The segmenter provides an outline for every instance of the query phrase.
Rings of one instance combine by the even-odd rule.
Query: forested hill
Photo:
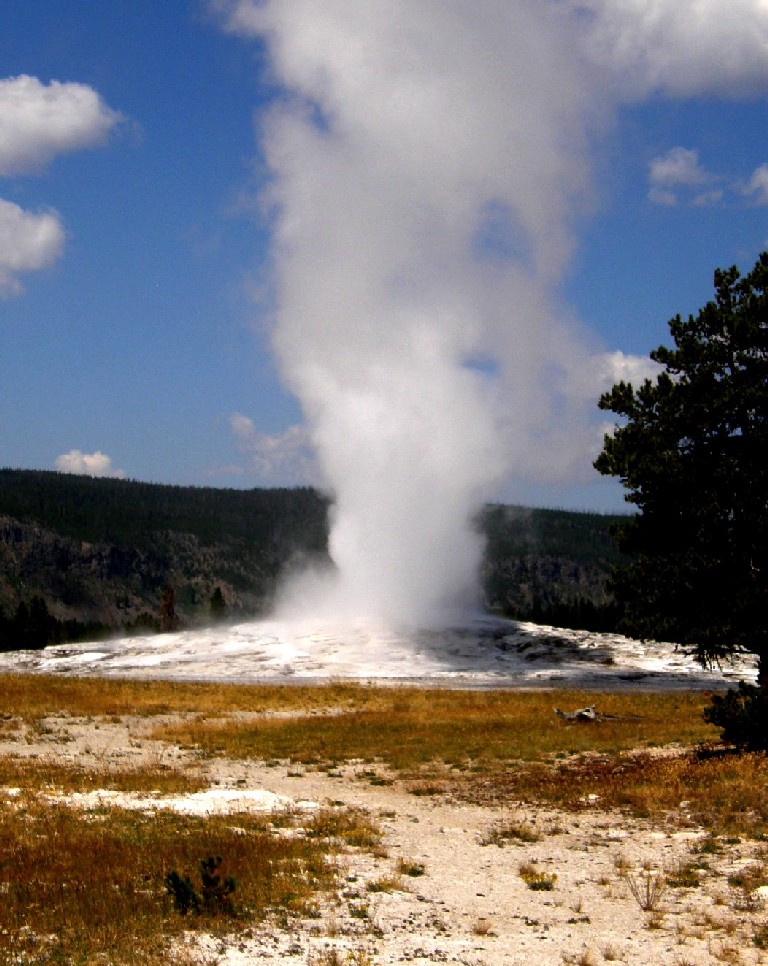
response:
[[[327,542],[327,502],[311,488],[236,490],[171,486],[34,471],[0,470],[0,609],[7,617],[21,604],[29,604],[31,596],[42,596],[50,613],[59,619],[96,622],[111,627],[152,626],[160,611],[164,587],[172,586],[178,618],[191,622],[209,615],[212,593],[219,588],[230,616],[258,613],[270,604],[279,575],[292,563],[309,558],[325,558]]]
[[[618,614],[606,589],[606,581],[612,567],[624,559],[617,548],[610,530],[623,516],[493,504],[485,507],[479,516],[478,525],[486,540],[486,550],[481,574],[486,606],[490,609],[518,619],[593,630],[612,630],[616,625]]]
[[[215,613],[234,617],[258,614],[268,608],[281,573],[309,559],[327,561],[327,500],[312,488],[243,490],[172,486],[35,471],[0,469],[0,623],[5,627],[6,647],[22,625],[14,619],[21,607],[24,619],[33,603],[60,623],[69,622],[62,634],[72,637],[75,622],[108,627],[159,626],[170,587],[175,617],[182,623],[200,622]],[[483,572],[486,602],[492,608],[520,617],[545,618],[564,608],[601,609],[607,602],[604,584],[609,565],[618,558],[609,534],[610,516],[493,505],[482,510],[477,525],[486,534],[488,547]]]

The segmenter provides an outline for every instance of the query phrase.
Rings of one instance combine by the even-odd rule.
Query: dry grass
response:
[[[668,883],[665,875],[661,870],[647,869],[637,873],[627,872],[624,878],[630,893],[639,905],[640,909],[646,912],[656,912],[667,888]]]
[[[98,789],[144,793],[153,791],[168,795],[193,793],[207,787],[208,783],[199,775],[191,771],[155,764],[140,766],[128,766],[121,769],[100,767],[88,768],[75,765],[64,765],[39,759],[0,756],[0,787],[20,787],[29,790],[69,793],[74,792],[86,792]]]
[[[399,876],[406,876],[416,878],[423,876],[426,872],[426,867],[423,863],[416,860],[401,857],[397,863],[396,870]]]
[[[364,688],[353,709],[341,714],[265,718],[255,722],[227,718],[195,718],[161,725],[152,736],[216,754],[239,758],[280,759],[327,767],[345,760],[383,763],[404,778],[413,794],[450,793],[470,801],[500,804],[507,802],[547,802],[564,808],[619,808],[637,817],[668,818],[712,828],[724,834],[764,835],[768,833],[768,800],[758,792],[768,781],[768,760],[765,755],[698,754],[690,747],[715,738],[716,730],[704,723],[701,712],[710,697],[699,693],[652,693],[600,695],[574,692],[497,692]],[[566,725],[552,712],[553,706],[586,706],[593,704],[616,719]],[[658,754],[656,748],[677,744],[676,753]]]
[[[261,712],[275,710],[309,711],[313,709],[335,707],[349,710],[368,706],[374,690],[354,684],[336,683],[324,685],[271,686],[143,680],[120,680],[0,673],[0,709],[5,716],[14,715],[30,722],[53,713],[87,717],[133,715],[148,716],[189,712],[205,715],[227,714],[236,711]]]
[[[288,837],[272,833],[268,819],[250,816],[194,818],[162,813],[149,817],[116,809],[93,815],[62,806],[54,807],[27,800],[26,804],[6,806],[0,814],[0,962],[154,964],[172,962],[169,940],[191,927],[218,928],[235,918],[259,919],[272,909],[294,915],[309,909],[316,891],[332,887],[336,878],[326,856],[338,846],[325,833],[339,831],[339,822],[323,814],[307,823],[307,835]],[[194,883],[199,880],[201,860],[222,856],[221,874],[237,882],[229,905],[195,915],[182,915],[175,906],[164,880],[172,871]],[[347,834],[351,825],[341,822]]]
[[[524,844],[534,843],[540,840],[541,836],[532,826],[524,822],[514,821],[500,821],[488,830],[480,841],[481,846],[494,845],[501,847],[509,843]]]
[[[170,794],[195,792],[206,785],[196,770],[168,767],[159,760],[143,766],[67,765],[0,754],[0,787],[20,789],[0,802],[0,963],[63,963],[162,964],[186,961],[184,952],[174,953],[173,940],[189,929],[230,929],[240,919],[251,923],[273,912],[281,918],[312,911],[317,893],[336,885],[336,873],[330,857],[339,850],[380,847],[380,834],[363,812],[335,808],[310,815],[189,817],[163,811],[148,815],[104,806],[84,812],[45,797],[101,789],[138,793],[154,791]],[[282,689],[0,675],[0,701],[5,735],[30,729],[30,739],[54,737],[47,719],[54,715],[103,720],[125,715],[163,715],[171,713],[222,714],[225,710],[266,711],[289,709],[302,712],[336,705],[348,710],[366,702],[366,689],[339,687]],[[219,902],[207,902],[201,863],[220,856],[222,882],[234,879],[235,889]],[[199,912],[184,913],[168,883],[186,881],[201,899]],[[285,829],[301,824],[303,831],[293,836]]]
[[[620,808],[638,817],[670,818],[715,829],[721,834],[768,835],[768,800],[758,792],[768,783],[768,759],[763,755],[695,754],[690,747],[715,738],[717,731],[703,721],[701,711],[711,698],[701,693],[480,692],[413,688],[386,688],[340,683],[318,686],[255,686],[154,681],[132,681],[0,675],[0,697],[4,714],[45,727],[44,718],[54,712],[93,717],[181,714],[181,719],[161,721],[153,731],[154,738],[197,748],[207,754],[330,767],[349,760],[387,766],[386,780],[397,774],[415,794],[448,792],[467,800],[495,804],[544,801],[564,808]],[[593,705],[616,719],[587,723],[565,723],[554,715],[553,708]],[[657,755],[656,748],[674,743],[690,750]],[[250,712],[246,720],[234,713]],[[161,788],[160,774],[152,784]]]
[[[556,764],[530,763],[497,770],[490,776],[467,776],[445,783],[445,790],[465,800],[493,804],[508,802],[544,802],[568,809],[621,809],[632,816],[705,827],[721,834],[763,838],[768,832],[768,799],[762,791],[768,782],[768,757],[763,754],[725,754],[712,756],[689,750],[670,755],[631,753],[607,755],[585,754]]]
[[[534,863],[526,862],[520,865],[518,871],[520,876],[527,885],[529,889],[536,891],[551,891],[554,887],[558,877],[556,873],[549,873],[539,869]]]
[[[716,731],[700,717],[706,699],[696,694],[630,694],[598,695],[575,692],[480,692],[426,689],[362,688],[356,708],[344,714],[271,718],[249,723],[228,717],[188,720],[159,727],[153,737],[239,758],[288,759],[306,764],[331,765],[342,760],[381,761],[402,772],[436,760],[458,768],[481,767],[494,762],[545,760],[554,756],[589,750],[611,752],[678,741],[690,743],[714,737]],[[617,719],[569,726],[553,715],[553,705],[583,705],[597,703],[605,713],[617,715]]]
[[[375,763],[375,777],[397,778],[415,790],[448,791],[458,798],[491,804],[547,802],[563,808],[620,808],[634,815],[702,825],[723,836],[768,834],[768,756],[695,753],[690,747],[716,736],[700,715],[708,696],[697,694],[596,694],[541,692],[476,692],[383,688],[339,684],[317,687],[258,687],[0,675],[3,732],[17,731],[18,722],[44,732],[48,715],[100,718],[181,714],[182,720],[157,722],[154,738],[197,747],[208,754],[327,766],[346,761]],[[381,849],[379,833],[362,812],[332,809],[306,821],[302,836],[277,834],[263,819],[245,816],[201,819],[162,813],[152,817],[106,809],[84,814],[40,800],[32,791],[87,791],[97,787],[128,791],[192,792],[202,786],[197,775],[157,765],[120,770],[64,766],[0,756],[0,785],[28,790],[0,807],[0,962],[152,964],[172,962],[169,941],[194,923],[175,908],[164,882],[171,870],[194,879],[202,859],[221,855],[223,874],[237,880],[231,914],[256,919],[277,908],[284,916],[310,907],[315,893],[334,882],[328,854],[346,848]],[[583,724],[566,724],[553,714],[553,706],[572,707],[594,704],[617,719]],[[510,821],[496,830],[501,840],[512,841],[536,831]],[[532,867],[526,880],[532,888],[553,888],[557,876]],[[637,881],[642,906],[656,904],[642,890],[656,888],[650,877]],[[674,742],[689,748],[661,754],[655,748]],[[287,814],[282,821],[287,827],[300,820]],[[250,712],[246,720],[231,713]]]

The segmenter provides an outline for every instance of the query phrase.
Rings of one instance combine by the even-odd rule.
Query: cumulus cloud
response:
[[[754,171],[744,187],[743,193],[749,197],[755,205],[768,205],[768,164],[763,164]]]
[[[109,108],[95,91],[86,85],[53,81],[48,86],[33,76],[22,76],[0,79],[0,175],[5,177],[39,171],[57,155],[101,144],[121,118],[120,114]],[[49,266],[63,252],[64,232],[60,216],[54,212],[29,212],[8,201],[0,199],[0,297],[20,294],[23,290],[18,276]]]
[[[657,157],[650,162],[649,178],[652,184],[668,187],[683,185],[700,185],[705,183],[709,180],[709,176],[700,165],[697,151],[680,147],[673,147],[665,155]]]
[[[649,200],[656,204],[670,206],[681,204],[696,206],[706,206],[723,203],[733,204],[737,199],[746,197],[755,205],[768,205],[768,163],[757,167],[748,179],[725,184],[725,179],[703,167],[700,162],[698,150],[677,146],[652,159],[648,164]]]
[[[653,380],[661,371],[663,367],[646,356],[640,356],[624,353],[619,350],[598,355],[595,359],[595,383],[599,392],[605,392],[618,382],[627,382],[638,388],[647,379]]]
[[[306,427],[299,425],[290,426],[283,433],[271,435],[258,431],[251,419],[236,412],[229,417],[229,425],[241,452],[248,458],[249,468],[262,483],[284,485],[306,484],[317,480],[318,473],[314,454]]]
[[[57,458],[54,465],[56,470],[63,473],[78,475],[85,475],[93,477],[105,477],[123,479],[126,475],[123,470],[113,468],[111,457],[98,451],[88,455],[77,449],[73,449]]]
[[[10,202],[0,199],[0,297],[21,294],[22,287],[18,277],[24,273],[41,269],[53,263],[60,256],[64,242],[64,231],[59,215],[54,212],[31,213]]]
[[[40,170],[57,155],[101,144],[121,118],[120,114],[110,109],[93,89],[84,84],[53,81],[46,85],[33,76],[23,75],[0,80],[0,175],[6,176]]]
[[[648,177],[650,186],[648,195],[650,200],[658,204],[670,206],[677,205],[681,199],[680,189],[698,189],[712,182],[715,178],[701,166],[697,150],[677,146],[650,161]],[[711,189],[706,191],[696,191],[691,199],[693,204],[702,204],[713,203],[722,197],[722,191],[718,189]]]

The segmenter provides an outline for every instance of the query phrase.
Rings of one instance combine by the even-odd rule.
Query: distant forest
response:
[[[233,489],[172,486],[35,471],[0,469],[0,649],[34,647],[120,632],[163,630],[221,620],[257,616],[268,611],[280,578],[309,561],[328,563],[328,500],[313,488]],[[489,504],[478,516],[477,525],[487,541],[481,577],[487,609],[518,619],[598,630],[613,628],[617,615],[605,586],[610,567],[620,559],[609,532],[614,516]]]

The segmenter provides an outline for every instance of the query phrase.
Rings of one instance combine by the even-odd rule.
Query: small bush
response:
[[[535,866],[530,863],[523,863],[519,869],[519,874],[530,890],[536,891],[553,891],[558,875],[538,870]]]
[[[522,844],[534,843],[540,840],[541,836],[535,829],[525,823],[515,822],[503,822],[492,827],[480,840],[480,844],[484,846],[493,844],[501,847],[510,842]]]
[[[740,681],[737,689],[728,691],[722,695],[714,695],[711,704],[704,708],[703,715],[705,721],[721,728],[721,740],[745,750],[756,751],[768,751],[768,696],[762,688]]]
[[[426,871],[426,867],[423,863],[413,860],[402,858],[397,862],[397,870],[398,874],[413,877],[420,877],[424,875]]]
[[[222,856],[210,856],[200,861],[200,873],[201,885],[199,893],[188,876],[180,876],[175,869],[165,876],[166,889],[173,901],[175,909],[183,915],[204,912],[210,915],[221,915],[230,916],[236,914],[232,896],[236,889],[236,882],[233,876],[223,877],[219,872],[222,861]]]
[[[172,870],[165,877],[166,890],[171,897],[176,911],[183,915],[193,912],[200,912],[200,898],[191,880],[188,876],[181,877],[176,870]]]
[[[366,887],[369,892],[374,893],[389,893],[403,890],[403,884],[401,880],[398,876],[383,876],[378,879],[369,882]]]
[[[696,888],[700,887],[701,883],[700,875],[701,865],[691,862],[687,862],[679,865],[669,873],[667,881],[669,886],[673,888]]]
[[[655,912],[658,907],[667,887],[667,879],[662,873],[652,870],[646,870],[637,876],[628,873],[624,875],[629,891],[642,910],[646,912]]]

